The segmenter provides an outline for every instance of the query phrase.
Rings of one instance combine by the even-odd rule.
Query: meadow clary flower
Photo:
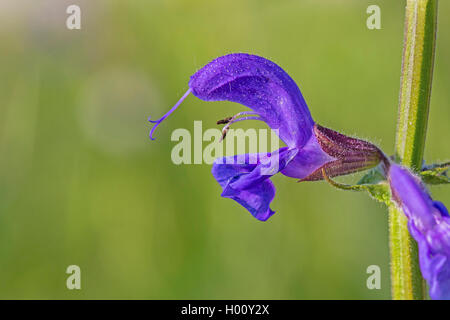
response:
[[[279,172],[289,177],[300,179],[300,181],[311,181],[323,179],[322,168],[329,177],[348,174],[375,166],[384,158],[382,152],[375,146],[365,141],[349,137],[316,124],[297,85],[284,70],[274,63],[262,57],[246,54],[231,54],[215,59],[199,70],[190,78],[189,89],[176,105],[160,119],[152,122],[156,124],[152,129],[150,135],[151,140],[157,126],[175,110],[190,93],[204,101],[221,101],[225,100],[241,104],[251,109],[218,122],[226,124],[222,134],[225,135],[230,125],[237,122],[247,120],[261,120],[277,133],[286,146],[270,153],[251,154],[228,157],[217,159],[213,165],[212,173],[223,189],[222,196],[233,199],[243,206],[257,219],[265,221],[275,212],[269,208],[275,194],[275,188],[269,177]]]
[[[449,214],[446,208],[441,202],[432,200],[419,178],[414,175],[407,169],[395,164],[391,164],[389,171],[389,180],[394,201],[401,207],[408,220],[408,228],[411,235],[416,240],[418,244],[420,268],[423,276],[428,282],[430,289],[429,294],[432,299],[443,299],[450,300],[450,219]]]

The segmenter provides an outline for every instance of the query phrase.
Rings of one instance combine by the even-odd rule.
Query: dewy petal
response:
[[[389,180],[392,192],[393,199],[403,210],[408,219],[408,228],[412,236],[418,242],[420,266],[423,277],[427,280],[430,288],[429,294],[432,299],[443,299],[450,300],[450,218],[447,210],[444,205],[440,202],[432,200],[419,178],[415,176],[405,168],[395,164],[391,164],[389,171]]]
[[[284,70],[274,63],[264,58],[253,55],[241,53],[237,54],[231,54],[217,58],[202,68],[192,76],[189,85],[194,95],[199,98],[206,101],[217,101],[226,100],[243,104],[258,113],[262,119],[273,129],[279,130],[279,137],[290,147],[302,147],[310,138],[314,122],[310,114],[309,110],[297,85]]]
[[[213,163],[212,174],[221,186],[223,190],[222,197],[230,198],[236,201],[249,211],[258,220],[265,221],[275,212],[270,209],[270,204],[275,195],[275,188],[269,178],[284,168],[292,159],[298,151],[297,149],[290,149],[285,147],[271,153],[238,155],[230,157],[219,158]]]

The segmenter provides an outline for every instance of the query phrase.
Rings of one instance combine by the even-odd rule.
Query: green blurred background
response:
[[[188,77],[213,58],[232,52],[249,52],[272,59],[286,70],[298,83],[315,119],[323,125],[375,142],[390,155],[393,151],[400,73],[405,1],[264,1],[260,0],[196,1],[65,1],[2,0],[0,7],[0,298],[77,299],[127,298],[144,299],[380,299],[390,298],[389,277],[387,211],[364,194],[339,191],[322,182],[300,183],[280,175],[273,177],[278,193],[271,207],[278,212],[265,223],[260,223],[234,201],[220,197],[220,188],[210,173],[211,165],[173,165],[170,156],[175,143],[169,140],[174,128],[193,129],[193,120],[202,120],[204,129],[215,127],[215,121],[243,110],[239,105],[225,102],[207,103],[190,96],[176,113],[156,131],[157,141],[150,142],[148,116],[159,117],[173,105],[187,88]],[[450,1],[440,1],[439,26],[426,156],[427,162],[449,158],[450,80]],[[81,6],[82,30],[68,30],[65,25],[67,7],[70,3]],[[381,7],[382,30],[367,30],[366,25],[366,7],[376,3]],[[82,289],[69,291],[66,287],[66,267],[72,264],[81,266]],[[382,290],[368,290],[366,268],[374,264],[381,266]],[[433,187],[432,194],[449,205],[448,189]]]

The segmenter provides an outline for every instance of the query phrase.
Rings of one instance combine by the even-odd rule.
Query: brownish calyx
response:
[[[337,159],[327,163],[313,172],[312,174],[298,181],[314,181],[324,179],[323,170],[325,170],[328,177],[332,177],[345,175],[369,169],[376,166],[382,161],[387,169],[389,161],[380,149],[371,143],[360,139],[349,137],[330,129],[315,124],[313,131],[322,150],[332,157]]]

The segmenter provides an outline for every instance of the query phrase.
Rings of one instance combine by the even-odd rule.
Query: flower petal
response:
[[[319,169],[329,163],[333,162],[337,159],[333,157],[324,152],[317,140],[316,136],[312,135],[309,140],[306,144],[297,154],[294,158],[281,172],[282,174],[286,176],[303,180],[308,178],[314,173],[321,170]],[[322,175],[320,171],[320,176]]]
[[[258,56],[240,53],[223,56],[216,59],[205,66],[192,76],[189,85],[194,95],[199,98],[206,101],[217,101],[226,100],[243,104],[258,113],[262,119],[273,129],[279,130],[279,137],[290,147],[302,147],[308,140],[311,135],[314,122],[298,87],[285,71],[271,61]]]
[[[236,201],[248,210],[257,219],[263,221],[267,220],[275,212],[270,209],[270,204],[275,195],[275,188],[269,178],[284,168],[292,159],[298,151],[297,149],[290,149],[285,147],[271,153],[257,154],[247,154],[221,158],[216,160],[213,165],[212,173],[223,189],[222,197],[230,198]]]
[[[450,300],[450,261],[448,253],[447,254],[438,252],[434,252],[433,248],[427,241],[427,237],[417,230],[412,221],[408,221],[408,228],[412,236],[418,242],[420,268],[423,276],[427,281],[429,285],[429,295],[434,300]],[[443,225],[446,230],[447,236],[450,232],[450,223],[447,222]]]
[[[389,180],[394,199],[399,203],[408,219],[413,220],[417,228],[422,232],[430,228],[436,224],[433,213],[435,211],[432,199],[426,191],[420,180],[403,167],[392,163],[389,170]]]
[[[450,218],[447,210],[444,205],[440,202],[432,200],[419,178],[415,176],[405,168],[395,164],[391,164],[389,171],[389,180],[394,201],[402,208],[408,220],[408,228],[412,236],[418,242],[420,266],[423,277],[427,280],[430,288],[429,294],[432,299],[443,299],[450,300]]]

